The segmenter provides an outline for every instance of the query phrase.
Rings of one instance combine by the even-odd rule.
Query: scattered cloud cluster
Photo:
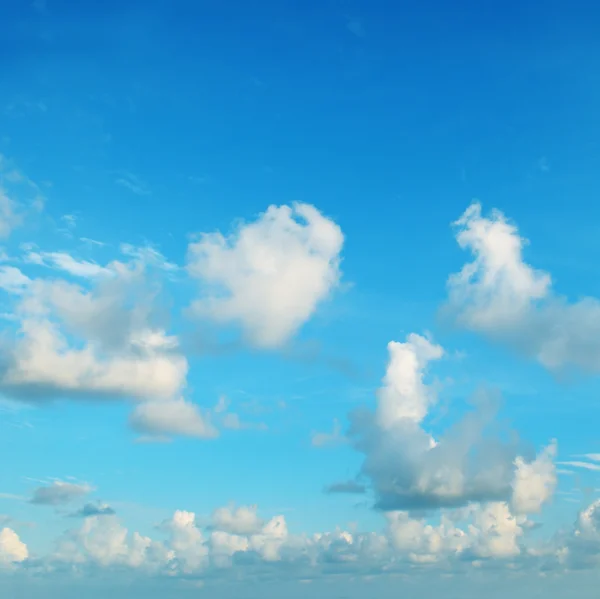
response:
[[[313,432],[311,442],[315,448],[347,444],[361,455],[362,464],[355,477],[327,485],[326,493],[369,494],[386,522],[381,532],[358,533],[342,529],[316,534],[292,534],[283,515],[262,519],[256,506],[226,506],[215,509],[207,526],[201,526],[193,512],[179,511],[156,527],[157,539],[126,530],[109,504],[88,501],[93,488],[86,483],[51,481],[33,490],[30,504],[70,509],[67,515],[82,525],[64,533],[51,554],[34,560],[46,569],[128,568],[158,575],[205,578],[234,567],[282,567],[286,574],[353,568],[371,573],[449,562],[481,564],[496,559],[507,565],[532,560],[542,568],[600,565],[600,504],[596,501],[580,513],[573,529],[549,541],[542,549],[527,544],[527,532],[537,525],[532,519],[552,500],[557,484],[557,443],[552,441],[535,456],[522,451],[518,442],[495,435],[496,398],[486,390],[477,395],[467,413],[440,433],[431,432],[439,387],[429,370],[447,354],[431,337],[412,333],[402,342],[390,341],[386,371],[376,395],[376,409],[352,412],[347,434],[337,418],[330,432]],[[119,259],[103,264],[63,251],[46,251],[33,244],[22,244],[17,259],[0,252],[0,290],[3,302],[11,306],[6,329],[0,336],[0,393],[9,399],[36,404],[63,399],[131,402],[129,424],[142,441],[164,441],[176,436],[204,439],[217,438],[221,430],[264,429],[265,424],[244,422],[223,396],[210,408],[188,399],[188,361],[178,335],[172,333],[162,302],[164,277],[189,275],[198,289],[189,311],[194,318],[239,328],[246,343],[258,349],[280,349],[294,337],[340,284],[344,235],[337,224],[310,205],[270,206],[264,213],[225,236],[218,232],[200,234],[189,244],[185,270],[150,246],[121,245]],[[454,225],[458,244],[474,258],[449,279],[445,314],[461,327],[517,349],[553,371],[570,366],[600,372],[600,302],[593,297],[571,302],[553,292],[551,276],[528,265],[523,256],[526,241],[500,211],[484,217],[479,204],[473,204]],[[31,210],[43,207],[41,190],[0,156],[0,239],[7,240]],[[10,569],[33,562],[26,544],[11,527],[0,530],[0,567]],[[130,173],[122,173],[116,183],[141,196],[150,193],[148,186]],[[598,454],[587,454],[558,464],[590,470],[600,470]],[[72,214],[62,218],[70,232],[78,226]],[[14,187],[27,190],[15,200]]]
[[[444,510],[434,519],[411,515],[408,511],[396,510],[385,513],[385,525],[381,531],[364,533],[337,528],[329,532],[309,534],[292,534],[284,516],[280,515],[265,519],[259,517],[256,506],[228,506],[215,510],[208,525],[202,526],[193,512],[179,510],[156,527],[157,539],[127,530],[107,506],[93,506],[99,510],[88,509],[81,526],[67,531],[56,540],[53,552],[36,558],[35,565],[47,573],[68,569],[83,574],[91,568],[132,570],[155,576],[183,576],[200,580],[226,576],[235,567],[238,580],[269,567],[274,576],[302,578],[335,573],[361,572],[386,573],[408,571],[413,567],[445,567],[452,562],[459,566],[481,567],[486,564],[515,568],[533,568],[541,571],[571,567],[592,567],[600,564],[600,507],[598,500],[581,511],[573,528],[543,545],[526,543],[526,536],[533,524],[523,515],[513,515],[507,502],[489,502]],[[29,553],[27,546],[12,529],[4,528],[0,533],[0,565],[14,567],[21,563],[27,564]]]

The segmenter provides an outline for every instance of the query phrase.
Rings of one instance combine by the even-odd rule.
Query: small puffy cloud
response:
[[[207,439],[218,437],[218,431],[211,423],[207,414],[203,414],[198,406],[183,399],[146,402],[137,405],[130,417],[130,424],[135,431],[160,437],[164,435],[177,435]]]
[[[534,461],[528,463],[521,457],[517,457],[515,461],[515,470],[513,482],[512,509],[516,514],[532,514],[540,512],[543,504],[551,498],[554,492],[557,482],[556,467],[554,461],[556,454],[556,445],[554,442],[539,454]]]
[[[72,517],[76,517],[85,518],[95,516],[110,516],[115,515],[115,511],[110,505],[102,503],[87,503],[76,511],[69,515]]]
[[[570,366],[591,372],[600,372],[600,300],[588,296],[573,303],[553,293],[550,275],[527,264],[523,257],[523,249],[527,242],[519,233],[517,227],[506,219],[502,213],[495,211],[488,217],[483,217],[480,204],[474,203],[455,224],[457,241],[462,248],[471,252],[473,260],[448,279],[449,299],[444,311],[461,327],[482,334],[493,340],[506,344],[535,359],[549,369],[556,370]]]
[[[322,215],[315,207],[305,204],[295,204],[291,206],[272,206],[254,222],[240,226],[237,231],[226,237],[219,233],[204,234],[189,246],[187,267],[191,276],[202,282],[202,297],[193,303],[192,310],[197,316],[208,317],[220,323],[236,323],[241,325],[246,339],[256,347],[271,348],[282,346],[311,317],[320,302],[327,298],[340,281],[340,254],[344,239],[340,228],[336,223]]]
[[[16,532],[10,528],[6,527],[0,530],[0,566],[5,566],[24,561],[28,558],[29,555],[27,545],[21,541]]]
[[[229,506],[227,507],[220,507],[213,512],[211,520],[211,526],[216,530],[234,534],[244,535],[257,533],[264,524],[263,520],[257,515],[257,506]]]
[[[30,502],[37,505],[44,505],[57,506],[66,504],[76,499],[83,497],[88,494],[93,490],[90,485],[83,483],[83,484],[60,481],[53,481],[50,485],[38,487],[34,491]]]

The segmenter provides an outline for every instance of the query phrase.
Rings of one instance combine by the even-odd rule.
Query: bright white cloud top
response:
[[[292,206],[271,206],[255,222],[240,225],[237,231],[225,238],[221,233],[204,234],[189,246],[188,259],[188,272],[203,283],[203,296],[194,302],[192,309],[198,316],[207,316],[221,323],[233,322],[240,323],[249,342],[261,348],[281,347],[313,315],[319,303],[327,298],[340,281],[340,255],[344,239],[341,229],[335,222],[322,215],[313,205],[297,204]]]

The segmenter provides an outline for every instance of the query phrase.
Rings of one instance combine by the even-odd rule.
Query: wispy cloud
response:
[[[86,278],[93,278],[101,276],[112,276],[112,271],[93,262],[84,260],[79,260],[65,252],[42,252],[30,251],[23,257],[26,262],[60,270],[77,277]]]
[[[562,462],[557,462],[559,465],[566,466],[594,471],[600,471],[600,464],[596,464],[588,462],[578,461],[560,461]]]
[[[331,432],[313,432],[311,436],[311,446],[316,447],[334,446],[347,443],[347,438],[343,435],[339,421],[336,418],[333,422],[333,427]]]
[[[355,17],[348,17],[347,20],[346,26],[349,32],[355,36],[359,38],[365,38],[366,34],[363,24],[361,20]]]
[[[586,454],[582,454],[574,456],[575,457],[582,458],[596,462],[600,462],[600,454],[598,453],[588,453]]]
[[[150,195],[151,191],[148,184],[132,173],[128,172],[123,172],[115,181],[116,184],[124,187],[133,193],[140,196]]]

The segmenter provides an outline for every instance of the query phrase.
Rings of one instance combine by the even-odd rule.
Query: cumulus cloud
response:
[[[211,522],[212,527],[216,530],[239,535],[258,533],[264,523],[257,513],[257,506],[228,506],[226,507],[221,507],[215,510],[212,515]]]
[[[540,453],[533,461],[529,463],[519,456],[515,459],[515,472],[513,482],[512,508],[515,512],[521,514],[529,514],[538,513],[541,509],[543,504],[551,498],[554,492],[557,480],[555,460],[556,452],[556,443],[553,443]]]
[[[393,342],[388,345],[389,359],[382,385],[378,391],[375,413],[368,411],[351,414],[350,437],[355,448],[365,456],[360,473],[363,480],[369,484],[375,495],[376,507],[385,511],[407,510],[413,511],[460,507],[471,503],[508,502],[514,494],[513,505],[524,513],[535,512],[551,496],[555,485],[554,445],[530,463],[521,458],[514,443],[503,442],[492,434],[497,402],[485,392],[475,398],[476,406],[436,439],[423,425],[436,400],[435,385],[425,382],[429,363],[442,357],[444,351],[429,339],[411,333],[403,343]]]
[[[382,387],[378,390],[377,417],[377,424],[384,429],[392,428],[397,422],[408,421],[420,423],[427,414],[430,407],[435,401],[435,394],[432,389],[423,383],[423,377],[427,366],[430,361],[440,359],[443,355],[443,349],[426,338],[415,334],[410,334],[405,343],[393,342],[388,343],[389,360]]]
[[[115,516],[102,517],[94,516],[86,518],[80,528],[68,531],[58,540],[56,548],[49,561],[53,563],[65,563],[73,566],[89,564],[105,567],[125,566],[132,568],[144,568],[148,570],[158,570],[164,567],[172,558],[172,554],[159,542],[155,541],[136,532],[130,534],[128,530],[122,526]]]
[[[596,298],[586,297],[572,303],[553,292],[550,275],[527,264],[523,257],[523,249],[527,242],[520,234],[516,226],[508,221],[501,212],[495,211],[488,217],[483,217],[480,204],[474,202],[455,224],[457,241],[462,248],[471,252],[473,261],[465,265],[460,272],[451,275],[448,281],[449,297],[445,312],[460,326],[515,348],[519,351],[534,358],[548,369],[555,370],[570,366],[593,372],[600,372],[600,303]]]
[[[189,246],[187,267],[190,275],[202,281],[202,297],[193,303],[192,310],[197,316],[208,317],[220,323],[236,323],[240,325],[247,340],[256,347],[269,348],[281,346],[311,317],[320,302],[327,298],[340,281],[340,254],[344,239],[341,230],[337,224],[320,213],[315,207],[305,204],[295,204],[291,206],[271,206],[254,222],[240,226],[238,230],[226,237],[219,233],[204,234]]]
[[[211,423],[207,413],[203,414],[197,405],[181,399],[176,400],[145,402],[137,405],[130,417],[130,424],[135,431],[159,436],[164,435],[177,435],[200,438],[214,438],[218,436],[218,431]]]
[[[113,276],[101,282],[91,291],[74,284],[58,280],[34,280],[22,295],[16,307],[17,329],[12,336],[6,335],[0,348],[0,388],[4,393],[17,399],[40,400],[67,397],[81,398],[98,397],[146,399],[171,398],[177,395],[185,384],[188,360],[177,352],[177,340],[153,323],[153,300],[155,293],[145,286],[144,265],[113,263],[110,267]]]
[[[241,577],[270,568],[285,577],[337,572],[393,572],[416,564],[422,566],[452,561],[499,560],[509,563],[519,557],[523,559],[531,553],[523,544],[528,521],[522,516],[514,516],[507,502],[489,502],[481,504],[471,504],[462,510],[444,510],[434,519],[414,517],[407,511],[388,512],[385,516],[386,527],[382,532],[351,532],[342,528],[311,534],[291,534],[284,516],[275,516],[267,520],[259,519],[255,506],[228,507],[217,510],[207,531],[202,530],[193,512],[179,510],[157,528],[166,535],[165,541],[157,541],[129,531],[113,516],[87,518],[79,529],[68,531],[58,541],[55,552],[43,561],[52,564],[66,564],[78,570],[90,565],[105,567],[125,567],[172,576],[181,575],[199,578],[214,577],[221,571],[241,566],[234,576]],[[585,534],[596,539],[596,531],[593,513],[588,517],[582,514],[580,527],[587,526]]]
[[[21,541],[19,537],[15,531],[5,526],[0,532],[0,566],[7,566],[16,563],[25,561],[29,556],[27,545]]]
[[[76,499],[83,497],[88,494],[93,490],[91,486],[87,484],[74,483],[61,481],[53,481],[50,485],[38,487],[34,491],[30,502],[34,504],[56,506],[67,504]]]
[[[485,400],[477,411],[469,413],[440,439],[436,439],[420,425],[429,408],[435,401],[434,387],[423,382],[428,363],[441,357],[443,350],[422,336],[411,334],[404,343],[392,343],[388,345],[390,357],[383,383],[377,394],[378,401],[375,414],[368,412],[351,414],[352,424],[350,432],[355,448],[366,456],[360,472],[371,484],[375,493],[377,506],[383,510],[431,509],[464,505],[471,501],[485,501],[505,498],[509,494],[514,454],[512,449],[485,439],[483,433],[492,421],[495,413],[493,404]]]
[[[177,560],[180,568],[184,573],[190,573],[198,570],[202,568],[206,565],[208,556],[208,551],[202,531],[198,527],[196,523],[196,518],[195,513],[181,510],[176,512],[171,519],[163,523],[162,528],[170,533],[170,540],[169,545],[172,552],[173,559]]]

